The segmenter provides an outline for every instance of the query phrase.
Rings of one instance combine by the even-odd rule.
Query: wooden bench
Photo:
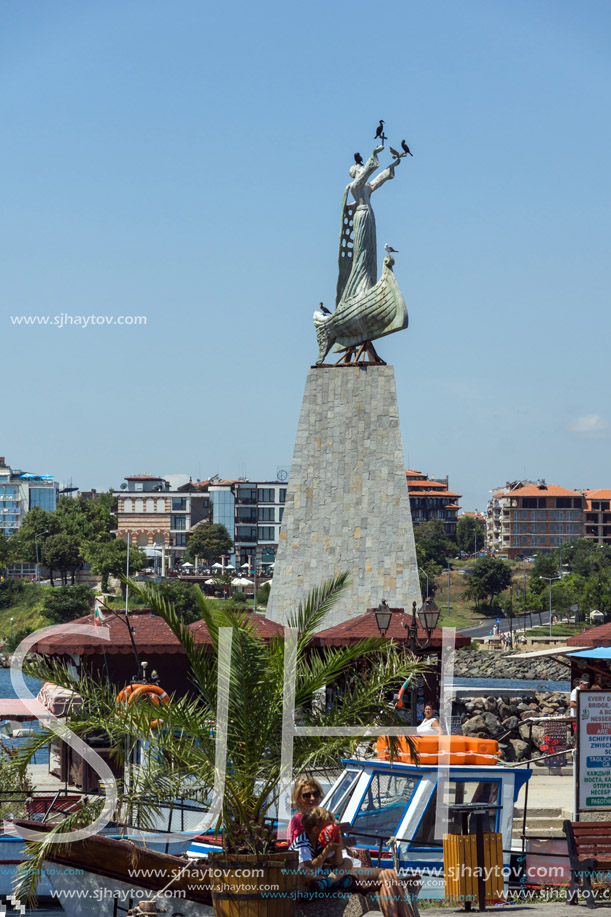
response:
[[[590,909],[596,907],[594,892],[592,886],[592,879],[596,880],[597,873],[604,873],[604,878],[608,883],[611,870],[611,821],[581,822],[572,822],[568,820],[562,824],[567,840],[571,872],[571,878],[566,902],[571,905],[578,904],[578,893],[582,892]]]

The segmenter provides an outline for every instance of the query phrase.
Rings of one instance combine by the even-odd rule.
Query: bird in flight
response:
[[[413,157],[413,155],[410,150],[404,138],[401,142],[401,144],[402,148],[405,154],[408,154]]]
[[[397,151],[393,148],[389,146],[389,150],[391,154],[394,158],[401,158],[406,154],[402,154]]]
[[[383,142],[386,138],[384,134],[384,120],[380,119],[379,123],[377,127],[374,139],[381,139]]]
[[[358,153],[354,153],[354,159],[356,164],[361,165],[363,164],[363,159],[360,153],[356,152]]]
[[[326,315],[330,315],[332,313],[322,304],[324,303],[320,302],[319,307],[321,312]]]
[[[385,243],[384,248],[388,253],[398,253],[398,250],[395,249],[387,243]]]

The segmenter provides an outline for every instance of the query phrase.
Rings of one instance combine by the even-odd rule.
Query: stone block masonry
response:
[[[349,572],[352,583],[326,618],[323,629],[358,616],[385,599],[391,607],[411,608],[412,600],[421,603],[414,538],[402,447],[393,367],[373,364],[365,366],[326,366],[309,369],[297,433],[267,617],[283,624],[312,588],[343,571]]]

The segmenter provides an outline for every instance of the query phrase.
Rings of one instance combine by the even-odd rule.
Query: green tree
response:
[[[113,531],[116,527],[117,520],[113,512],[116,502],[112,493],[104,493],[91,498],[86,498],[79,496],[75,498],[64,497],[59,500],[57,508],[54,514],[59,524],[59,530],[63,533],[77,537],[81,543],[90,542],[109,542],[115,539]]]
[[[63,623],[83,616],[89,613],[93,600],[93,589],[84,585],[61,586],[53,589],[45,589],[43,608],[44,613],[52,623]]]
[[[461,515],[458,520],[456,537],[458,549],[469,554],[471,554],[484,549],[486,532],[484,524],[480,519],[473,516]]]
[[[499,559],[491,557],[484,557],[476,559],[471,568],[471,576],[465,592],[468,598],[472,598],[477,602],[488,598],[489,604],[493,604],[495,597],[499,595],[510,586],[512,578],[511,569],[508,563]]]
[[[54,571],[60,571],[63,585],[67,585],[68,573],[71,577],[71,584],[74,585],[74,579],[76,571],[82,563],[82,557],[79,540],[75,535],[57,534],[45,538],[41,553],[41,563],[49,569],[50,583],[54,586]]]
[[[414,531],[419,567],[431,562],[441,567],[445,566],[447,557],[453,556],[456,545],[447,538],[443,521],[436,519],[415,526]]]
[[[189,538],[184,558],[193,564],[197,556],[208,563],[212,563],[222,556],[230,553],[233,548],[233,542],[225,526],[219,523],[214,523],[196,528]]]
[[[10,557],[10,541],[8,537],[5,533],[0,531],[0,572],[6,567]]]
[[[127,542],[121,538],[113,538],[113,541],[102,541],[98,542],[90,541],[85,545],[84,551],[85,559],[90,563],[92,572],[102,576],[101,588],[104,593],[108,590],[108,579],[111,575],[118,577],[125,574],[127,565]],[[139,571],[146,568],[149,563],[146,553],[135,545],[130,544],[129,551],[129,563],[131,572]]]

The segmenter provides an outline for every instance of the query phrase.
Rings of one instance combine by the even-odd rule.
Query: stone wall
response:
[[[461,717],[463,734],[480,738],[498,738],[502,760],[509,762],[525,760],[536,756],[544,742],[545,729],[543,725],[532,725],[532,750],[529,744],[530,726],[527,721],[532,717],[569,715],[569,695],[552,692],[533,692],[533,695],[516,698],[500,698],[492,696],[455,701],[453,712]]]
[[[329,613],[321,627],[330,627],[362,614],[385,599],[391,607],[411,608],[412,601],[421,602],[415,548],[400,429],[393,367],[389,365],[319,367],[309,369],[299,421],[267,617],[282,624],[314,587],[343,571],[350,573],[351,585]]]
[[[568,681],[570,677],[570,668],[551,657],[542,657],[535,659],[515,659],[507,658],[513,655],[515,651],[502,651],[486,652],[468,649],[459,649],[455,653],[454,673],[455,677],[486,678],[506,678],[536,680],[540,679],[543,685],[547,681]]]

